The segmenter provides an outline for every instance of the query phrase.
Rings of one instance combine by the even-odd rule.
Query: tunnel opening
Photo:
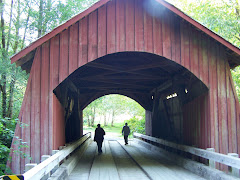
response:
[[[204,106],[197,109],[198,100],[207,97],[208,87],[190,71],[182,66],[173,61],[161,56],[144,52],[121,52],[104,56],[88,63],[80,67],[70,75],[57,87],[53,91],[59,101],[62,105],[64,110],[65,132],[66,142],[70,142],[79,138],[83,133],[83,109],[87,107],[91,102],[100,97],[109,94],[119,94],[124,95],[133,99],[141,105],[145,110],[145,124],[146,134],[149,135],[187,144],[195,144],[194,139],[196,129],[191,129],[193,127],[187,125],[188,121],[194,116],[194,113],[198,114],[207,109],[207,103],[201,105]],[[196,128],[200,125],[201,117],[197,119],[193,119]]]
[[[94,134],[95,129],[99,123],[103,127],[106,133],[105,138],[112,140],[122,138],[122,129],[125,123],[127,123],[131,130],[130,136],[132,139],[132,131],[140,133],[145,134],[145,109],[139,104],[134,100],[126,96],[121,95],[117,94],[108,94],[110,95],[105,95],[91,102],[83,111],[83,134],[90,132]]]

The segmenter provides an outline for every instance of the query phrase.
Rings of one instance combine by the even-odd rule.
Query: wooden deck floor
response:
[[[84,180],[90,179],[91,180],[126,180],[142,180],[149,179],[164,180],[169,179],[174,180],[185,179],[183,180],[204,179],[180,167],[175,165],[171,162],[153,152],[152,152],[141,146],[130,141],[128,145],[124,146],[123,141],[109,140],[105,140],[103,144],[103,153],[99,155],[97,152],[96,143],[92,142],[87,149],[78,164],[69,176],[69,180],[83,179]]]

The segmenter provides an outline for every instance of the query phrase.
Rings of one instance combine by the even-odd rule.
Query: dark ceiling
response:
[[[99,58],[79,68],[60,84],[54,91],[58,98],[63,105],[66,101],[67,97],[72,96],[76,97],[80,100],[81,108],[85,108],[92,101],[104,95],[111,94],[120,94],[125,95],[135,100],[145,108],[151,110],[152,106],[152,98],[157,92],[167,96],[176,91],[183,90],[186,88],[190,89],[194,89],[194,86],[202,86],[199,88],[195,88],[197,92],[192,93],[191,98],[201,93],[200,91],[207,90],[206,86],[189,71],[175,62],[153,54],[142,52],[124,52],[122,53],[116,53]]]

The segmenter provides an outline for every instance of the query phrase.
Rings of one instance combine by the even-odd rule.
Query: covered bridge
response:
[[[168,140],[201,148],[211,147],[224,154],[228,153],[240,153],[240,113],[239,104],[230,70],[240,64],[240,49],[236,47],[163,0],[101,0],[85,11],[76,16],[39,39],[12,57],[11,62],[21,67],[30,74],[21,110],[19,116],[20,121],[29,125],[28,127],[17,126],[14,134],[28,144],[29,148],[22,148],[20,154],[11,152],[12,160],[9,164],[15,174],[22,172],[26,163],[39,163],[41,155],[50,154],[53,149],[57,149],[66,143],[79,139],[83,133],[83,109],[94,100],[104,95],[111,94],[121,94],[132,98],[144,107],[146,111],[146,134]],[[18,144],[13,143],[18,139],[14,138],[12,145],[13,150],[18,148]],[[31,160],[27,158],[21,158],[21,154],[31,156]]]

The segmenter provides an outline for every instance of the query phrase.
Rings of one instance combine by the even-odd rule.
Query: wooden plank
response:
[[[184,30],[183,30],[184,32],[183,37],[184,35],[183,40],[183,55],[184,61],[183,59],[182,65],[186,68],[190,70],[190,39],[189,34],[191,33],[190,30],[190,29],[188,24],[184,24]]]
[[[88,61],[88,17],[83,18],[80,22],[79,20],[79,52],[78,65],[79,67],[87,63]]]
[[[135,24],[135,51],[144,51],[144,35],[143,14],[143,1],[141,1],[135,0],[135,16],[134,14],[135,20],[134,18]],[[159,35],[159,31],[156,29],[160,27],[158,25],[157,27],[156,17],[155,20],[155,24],[156,28],[154,32],[155,32],[155,38],[157,38],[159,40],[158,35]],[[161,44],[161,42],[162,41],[158,41],[158,44]],[[158,48],[156,45],[156,50],[157,52]]]
[[[208,51],[207,40],[206,36],[202,35],[201,34],[200,40],[201,38],[201,47],[199,53],[200,72],[200,78],[205,85],[209,87],[209,75],[208,58]]]
[[[174,40],[175,48],[175,62],[179,64],[181,63],[181,41],[180,26],[180,19],[178,19],[178,18],[174,16],[173,22],[174,24],[174,30],[175,42]]]
[[[169,59],[171,59],[171,53],[172,55],[171,48],[171,30],[172,32],[171,25],[171,20],[169,15],[171,14],[166,10],[164,13],[164,15],[162,23],[162,29],[163,45],[163,56]]]
[[[79,48],[78,46],[79,40],[78,42],[79,36],[78,37],[79,29],[79,25],[80,24],[76,23],[70,27],[69,40],[69,74],[70,74],[78,68],[78,52]]]
[[[116,33],[115,35],[116,27],[116,18],[115,13],[116,9],[115,5],[115,1],[110,1],[107,5],[107,54],[110,54],[115,52],[116,50]]]
[[[202,149],[184,145],[178,144],[168,141],[162,139],[149,136],[137,133],[134,133],[134,137],[141,138],[157,143],[161,144],[162,145],[176,149],[193,154],[200,157],[216,161],[224,164],[230,166],[238,168],[240,167],[240,160],[239,158],[235,158],[224,154],[222,154],[215,152],[209,151]]]
[[[49,75],[50,75],[49,72],[50,64],[49,60],[50,56],[50,47],[49,42],[47,42],[42,45],[42,50],[41,69],[41,97],[40,104],[41,108],[40,117],[40,123],[41,131],[40,129],[41,143],[41,149],[40,154],[43,155],[48,155],[49,151],[48,152],[49,143],[48,138],[49,140],[49,129],[48,131],[49,125],[49,80],[50,82]]]
[[[220,152],[224,154],[227,154],[228,152],[228,140],[227,121],[227,114],[226,109],[227,111],[226,92],[226,85],[225,64],[221,50],[219,45],[217,45],[216,48],[217,48],[217,52],[216,56],[217,60],[217,64],[218,82],[218,106],[219,134],[219,144]],[[227,166],[222,166],[222,170],[227,171]]]
[[[48,154],[52,154],[51,153],[53,149],[53,109],[53,91],[59,83],[59,72],[60,54],[60,37],[59,35],[51,39],[50,44],[50,76],[51,78],[49,86],[49,126],[49,136],[52,138],[49,138],[49,147]]]
[[[102,57],[102,56],[106,55],[107,51],[106,52],[107,47],[106,49],[107,44],[106,39],[107,41],[106,37],[107,36],[106,23],[106,5],[103,6],[98,9],[98,31],[97,29],[98,33],[98,57]]]
[[[40,143],[41,145],[40,136],[40,128],[41,130],[40,121],[40,107],[41,109],[40,102],[41,96],[40,92],[41,88],[41,58],[42,60],[41,53],[41,46],[37,51],[36,58],[34,59],[35,63],[33,67],[32,68],[34,69],[32,73],[33,73],[32,86],[32,93],[31,106],[32,104],[31,111],[31,154],[32,160],[31,162],[35,163],[39,163],[40,161]]]
[[[174,14],[170,13],[168,14],[169,18],[170,22],[169,20],[170,35],[171,39],[170,37],[171,44],[170,42],[171,50],[171,60],[175,61],[176,63],[176,44],[175,29]]]
[[[135,47],[135,33],[134,28],[135,24],[134,20],[135,8],[134,9],[135,0],[129,0],[125,1],[126,3],[125,15],[126,21],[126,51],[134,51]]]
[[[235,120],[237,119],[232,119],[231,107],[230,91],[231,87],[229,85],[229,77],[230,69],[228,69],[228,67],[227,62],[224,63],[226,63],[225,67],[226,81],[226,91],[227,95],[226,93],[227,103],[227,118],[228,134],[228,152],[230,153],[234,152],[232,147],[236,145],[233,145],[233,141],[232,141],[235,128],[233,130],[232,127],[233,122],[237,122]],[[232,96],[231,98],[233,98],[232,100],[234,100],[234,99]]]
[[[152,53],[153,51],[153,19],[151,15],[150,15],[148,11],[154,10],[148,7],[146,11],[145,9],[143,13],[144,19],[144,49],[147,53],[148,52]],[[143,1],[146,2],[146,1],[147,0]]]
[[[198,36],[198,32],[195,31],[197,30],[192,30],[192,34],[191,39],[192,45],[190,45],[190,50],[191,58],[190,56],[191,62],[191,72],[195,74],[195,76],[199,78],[199,58],[198,60],[199,56],[198,57],[199,53],[199,49],[198,51],[199,46],[198,42],[199,42]]]
[[[61,33],[60,36],[60,56],[59,73],[59,82],[62,82],[69,74],[69,29],[67,29]]]
[[[47,174],[55,167],[74,151],[77,148],[82,144],[83,144],[85,140],[87,140],[90,136],[91,135],[87,134],[77,141],[73,143],[57,153],[41,163],[28,171],[25,173],[23,175],[25,179],[40,179],[45,175]]]
[[[98,55],[98,28],[97,26],[98,22],[97,15],[97,11],[93,11],[89,16],[88,21],[88,62],[90,62],[96,59],[97,59]]]
[[[126,3],[125,0],[116,0],[116,51],[118,52],[125,51],[126,47],[126,34],[125,29],[126,31],[125,24],[126,26],[125,17],[125,7]]]

